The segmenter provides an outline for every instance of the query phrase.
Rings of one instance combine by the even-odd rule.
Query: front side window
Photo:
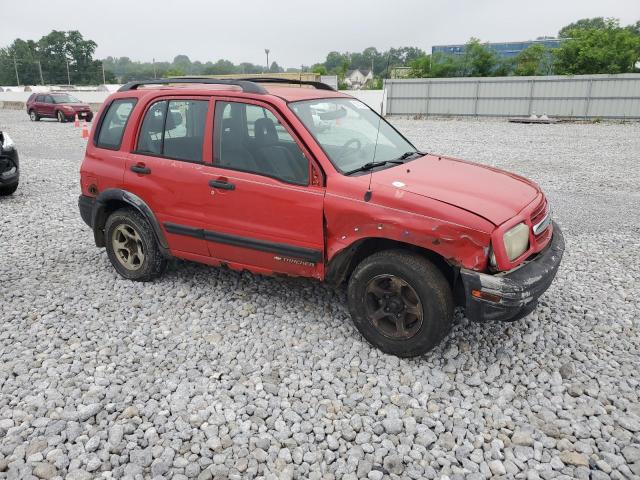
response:
[[[275,178],[284,182],[300,185],[307,185],[309,180],[309,163],[290,133],[272,112],[260,106],[235,102],[217,101],[215,112],[214,139],[215,163],[221,167],[248,172]]]
[[[96,142],[96,146],[109,149],[119,149],[127,122],[132,110],[136,103],[136,99],[117,99],[110,104],[104,115],[104,119],[101,121]]]
[[[147,153],[174,159],[196,162],[202,162],[202,155],[204,131],[208,106],[208,100],[167,100],[154,103],[146,113],[140,130],[137,149],[138,153]]]
[[[329,98],[306,101],[293,102],[289,104],[291,109],[315,138],[336,168],[343,173],[352,172],[371,162],[383,162],[398,159],[408,152],[415,152],[415,148],[382,118],[363,103],[355,99],[343,98]]]

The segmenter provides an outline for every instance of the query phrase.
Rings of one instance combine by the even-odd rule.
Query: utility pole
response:
[[[20,83],[17,66],[17,61],[15,57],[15,55],[13,59],[14,61],[14,66],[16,77],[17,84],[19,87]]]
[[[103,85],[106,84],[106,78],[105,74],[104,63],[102,62],[101,61],[102,71]]]
[[[44,85],[43,75],[41,65],[41,63],[39,59],[37,62],[38,63],[39,71],[40,76],[41,84]]]
[[[69,87],[71,85],[70,78],[69,62],[67,58],[66,63],[67,71],[68,83]]]
[[[156,58],[152,58],[153,69],[154,75],[154,79],[157,78],[156,72],[155,59]]]
[[[270,49],[265,49],[266,57],[267,68],[266,71],[267,73],[269,70],[269,57]]]

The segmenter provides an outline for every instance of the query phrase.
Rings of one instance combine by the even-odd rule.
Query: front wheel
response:
[[[35,122],[40,120],[40,118],[36,112],[35,110],[31,109],[29,112],[29,114],[30,120]]]
[[[428,260],[417,254],[401,250],[389,250],[374,254],[366,258],[357,266],[350,279],[348,287],[348,300],[350,312],[355,325],[363,336],[372,344],[384,352],[401,357],[412,357],[426,353],[434,347],[444,338],[451,328],[453,316],[453,298],[450,286],[440,271]]]
[[[63,123],[67,121],[66,117],[62,111],[58,111],[57,114],[57,118],[59,123]]]
[[[125,278],[136,281],[149,281],[161,275],[166,267],[166,260],[161,254],[152,228],[145,218],[136,210],[128,208],[118,210],[108,217],[105,227],[106,249],[110,261],[118,273]]]

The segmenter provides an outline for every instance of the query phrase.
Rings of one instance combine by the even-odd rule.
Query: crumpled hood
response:
[[[472,212],[486,219],[497,226],[512,218],[534,199],[540,191],[536,184],[520,176],[490,167],[461,160],[433,155],[427,155],[405,164],[375,172],[372,181],[374,185],[399,188],[421,196],[428,197]]]

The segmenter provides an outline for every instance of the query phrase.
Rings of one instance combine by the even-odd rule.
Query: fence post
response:
[[[426,117],[428,117],[429,113],[430,92],[431,87],[431,83],[429,80],[425,80],[426,86],[427,87],[426,94],[425,116]]]
[[[475,94],[474,112],[474,116],[478,117],[478,106],[479,96],[480,80],[478,79],[476,83]]]
[[[529,102],[528,109],[528,116],[532,115],[533,96],[535,81],[534,79],[530,80]]]
[[[389,80],[385,79],[384,84],[384,90],[386,91],[386,103],[385,114],[388,115],[392,115],[393,113],[391,108],[392,92],[392,87],[393,81],[389,79]],[[384,94],[385,92],[383,92],[383,96]]]
[[[585,102],[584,117],[588,119],[588,115],[590,104],[592,91],[593,79],[590,79],[589,81],[587,93],[587,98],[586,96]]]

